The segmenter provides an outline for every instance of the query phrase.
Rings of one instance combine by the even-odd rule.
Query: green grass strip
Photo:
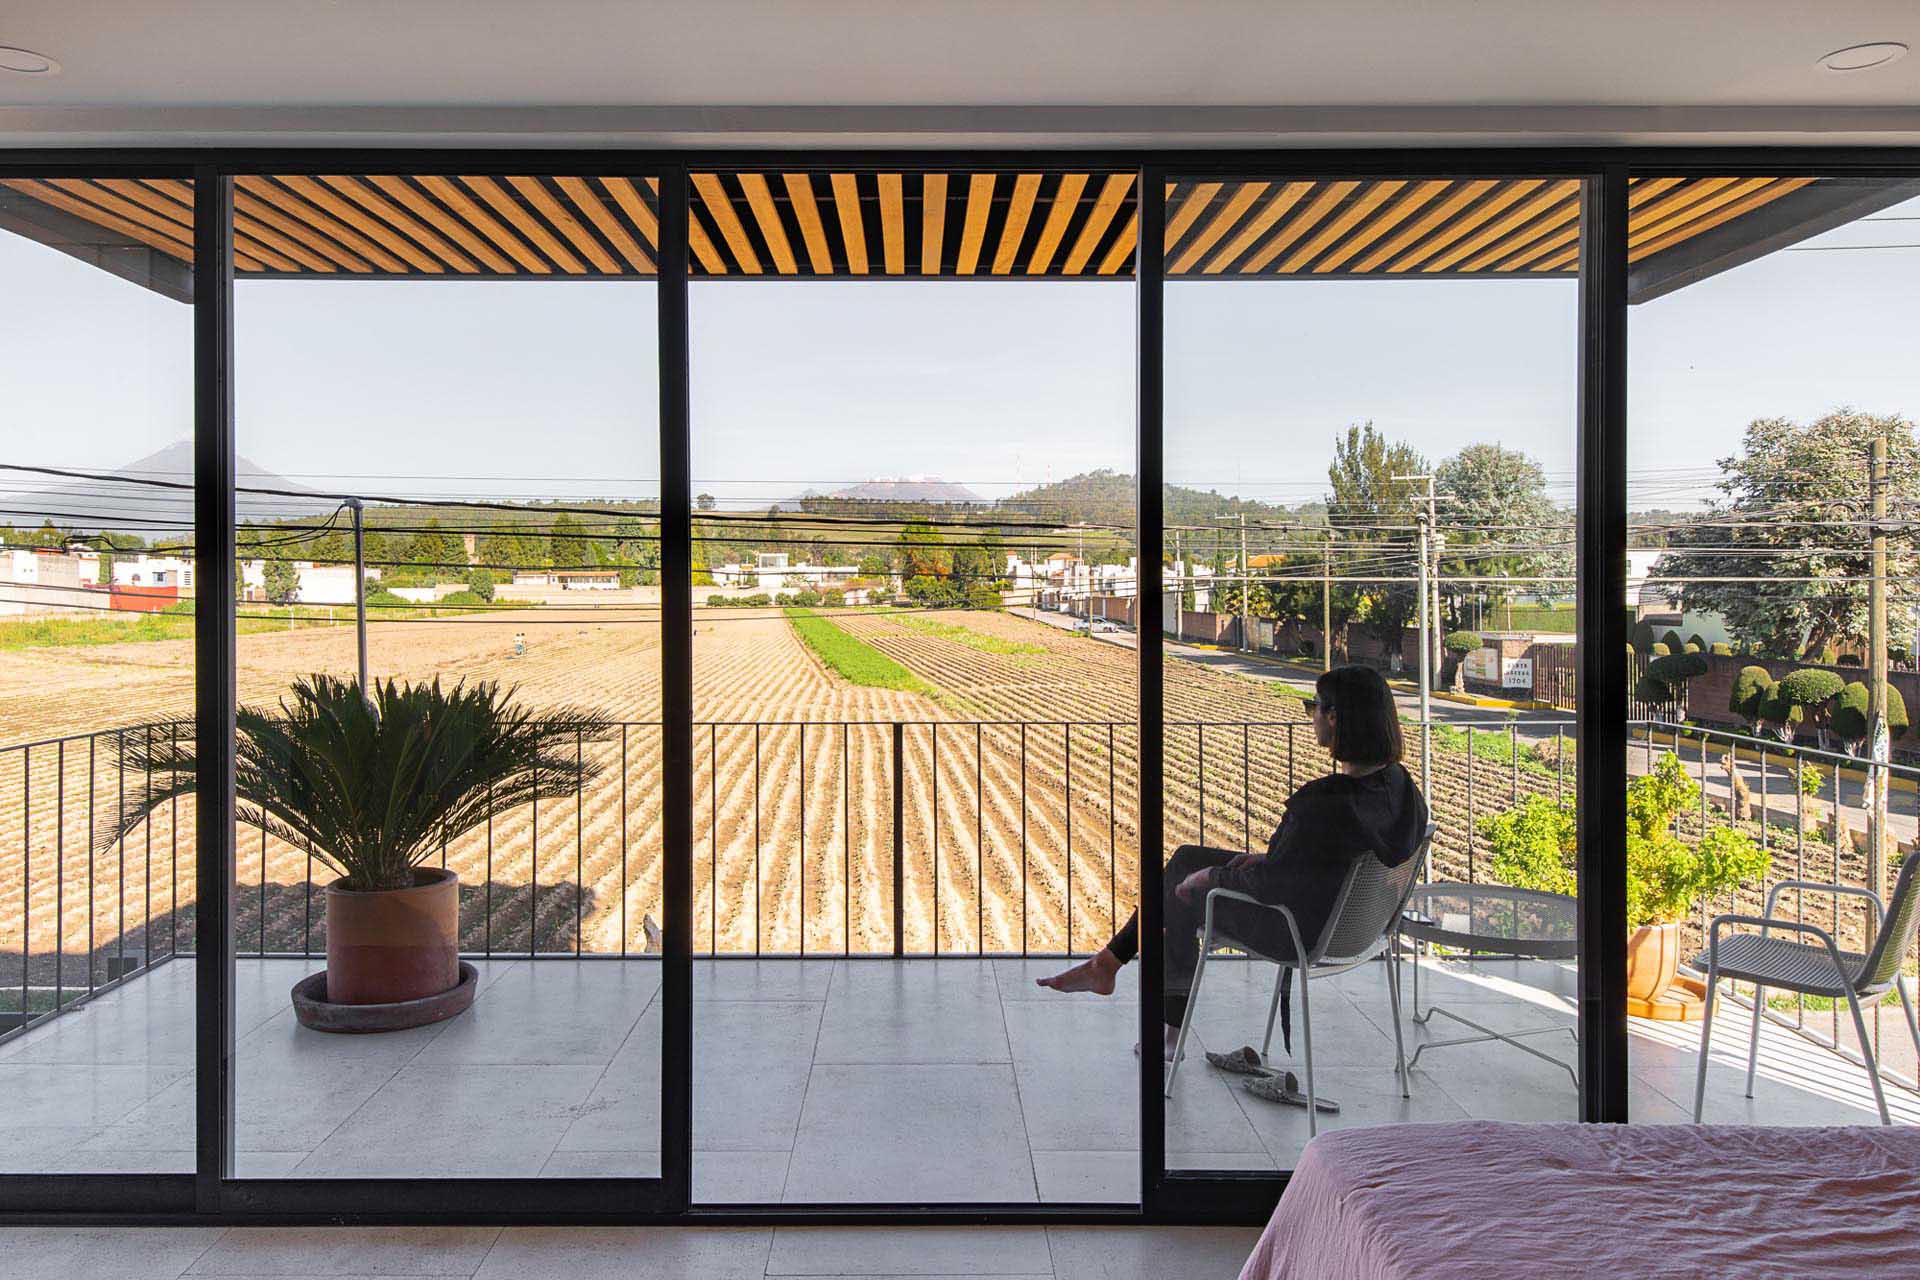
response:
[[[999,655],[1045,655],[1048,651],[1045,646],[981,633],[960,624],[948,623],[921,617],[900,616],[892,619],[899,625],[913,632],[951,640],[982,652]]]
[[[830,620],[806,609],[788,608],[783,611],[797,636],[824,664],[854,685],[905,691],[933,695],[933,689],[909,670],[871,645],[847,632]]]

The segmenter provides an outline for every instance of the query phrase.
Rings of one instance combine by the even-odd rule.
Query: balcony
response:
[[[702,959],[695,964],[694,1194],[707,1202],[879,1201],[1131,1201],[1137,1194],[1136,1016],[1131,981],[1111,999],[1054,996],[1030,983],[1057,963],[1039,958]],[[657,1175],[660,1014],[658,960],[482,960],[483,991],[471,1012],[437,1027],[379,1037],[331,1037],[296,1027],[285,994],[310,962],[246,959],[238,963],[236,1161],[240,1177]],[[0,1045],[2,1172],[185,1171],[194,1165],[193,961],[181,957]],[[1326,1126],[1463,1119],[1574,1120],[1576,1095],[1566,1072],[1499,1043],[1436,1049],[1421,1056],[1410,1101],[1397,1096],[1383,982],[1371,969],[1315,986],[1319,1088],[1343,1104]],[[1741,1096],[1747,1012],[1735,1006],[1722,1015],[1709,1094],[1709,1120],[1810,1125],[1873,1124],[1876,1114],[1862,1071],[1783,1026],[1764,1027],[1756,1098]],[[1206,1066],[1189,1064],[1168,1103],[1167,1154],[1172,1168],[1271,1170],[1293,1166],[1307,1138],[1304,1111],[1258,1101]],[[1423,966],[1422,994],[1502,1029],[1571,1023],[1572,972],[1557,966],[1489,962],[1441,974]],[[1633,1021],[1633,1113],[1637,1123],[1685,1122],[1690,1111],[1698,1027]],[[1196,1033],[1206,1047],[1230,1049],[1260,1035],[1272,969],[1225,962],[1213,968]],[[1920,1096],[1891,1089],[1896,1122],[1920,1124]],[[1408,1026],[1409,1048],[1455,1031]],[[1557,1056],[1571,1054],[1571,1034],[1534,1041]]]
[[[1137,966],[1110,1000],[1039,991],[1031,979],[1059,968],[1063,940],[1086,954],[1131,905],[1130,726],[948,724],[700,727],[712,768],[695,826],[694,1193],[704,1202],[1133,1201],[1138,1195]],[[500,821],[448,857],[469,882],[462,936],[484,982],[473,1010],[440,1026],[363,1039],[306,1032],[294,1024],[287,991],[322,962],[324,918],[302,862],[246,842],[236,888],[236,1167],[241,1177],[656,1176],[660,1169],[660,964],[647,939],[658,893],[645,788],[623,767],[533,822]],[[118,788],[113,734],[12,750],[24,785],[27,853],[8,914],[33,945],[24,969],[16,949],[4,999],[30,1018],[0,1035],[0,1172],[182,1172],[194,1167],[194,975],[190,813],[163,813],[105,856],[87,855],[85,800]],[[1382,974],[1373,967],[1314,985],[1318,1088],[1342,1106],[1326,1127],[1457,1119],[1574,1120],[1577,1095],[1569,1070],[1498,1042],[1436,1046],[1420,1055],[1409,1100],[1399,1097]],[[1167,1160],[1172,1169],[1289,1169],[1309,1137],[1304,1111],[1253,1099],[1197,1055],[1259,1041],[1275,971],[1232,956],[1210,968],[1192,1060],[1167,1104]],[[1743,1097],[1749,1006],[1723,1000],[1709,1080],[1708,1120],[1784,1124],[1873,1124],[1875,1109],[1844,1018],[1830,1010],[1776,1002],[1762,1032],[1756,1097]],[[1266,823],[1288,784],[1280,759],[1313,769],[1298,726],[1173,725],[1167,806],[1181,838],[1239,838]],[[1574,968],[1543,961],[1427,959],[1420,964],[1419,1009],[1443,1004],[1500,1031],[1550,1029],[1526,1042],[1572,1064]],[[1557,729],[1508,725],[1483,731],[1498,747],[1436,754],[1436,814],[1446,832],[1431,874],[1483,880],[1489,859],[1471,820],[1568,781],[1562,772],[1517,764],[1526,738]],[[1633,1120],[1678,1123],[1690,1118],[1698,1023],[1630,1022]],[[1912,1050],[1895,1004],[1871,1011],[1895,1121],[1920,1124]],[[1771,878],[1831,875],[1816,833],[1797,823]],[[1721,767],[1706,742],[1660,739],[1709,785]],[[1763,758],[1748,787],[1780,822],[1780,781]],[[1405,1022],[1409,1051],[1462,1029]],[[1061,895],[1057,840],[1072,841],[1072,893]],[[514,851],[539,851],[538,874],[515,882]],[[61,910],[92,901],[84,939]],[[1650,767],[1652,731],[1635,739],[1635,767]],[[1402,996],[1412,1014],[1412,970],[1402,965]],[[776,868],[798,857],[802,871],[784,884]],[[1833,794],[1845,816],[1858,791]],[[621,750],[654,726],[632,725]]]

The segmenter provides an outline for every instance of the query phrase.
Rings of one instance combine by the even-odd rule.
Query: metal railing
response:
[[[1647,773],[1661,754],[1676,756],[1699,787],[1697,812],[1682,817],[1682,834],[1696,834],[1715,823],[1732,824],[1752,835],[1773,858],[1767,878],[1716,901],[1702,901],[1685,931],[1689,955],[1704,947],[1707,925],[1714,915],[1733,912],[1760,913],[1773,886],[1782,881],[1811,881],[1885,894],[1902,858],[1919,846],[1920,770],[1815,747],[1695,725],[1645,719],[1631,725],[1629,769]],[[1767,1001],[1766,1018],[1864,1068],[1850,1022],[1836,1003],[1776,991]],[[1787,894],[1795,920],[1823,924],[1844,949],[1864,953],[1873,938],[1872,908],[1861,898],[1829,893],[1823,921],[1810,912],[1807,891]],[[1903,1075],[1888,1064],[1911,1051],[1912,1043],[1896,1002],[1883,1024],[1884,998],[1869,1007],[1868,1032],[1883,1079],[1910,1089],[1920,1088],[1920,1069]],[[1879,836],[1887,856],[1877,875],[1866,846],[1871,842],[1869,803],[1873,784],[1886,787],[1890,828]],[[1916,971],[1916,952],[1910,949],[1902,966],[1910,975]],[[1736,987],[1735,998],[1751,1009],[1751,991]],[[1803,769],[1819,775],[1805,785]]]
[[[1054,955],[1095,950],[1133,907],[1140,841],[1135,816],[1138,726],[1124,721],[873,721],[716,721],[695,726],[695,950],[700,955]],[[189,731],[185,722],[159,722],[0,748],[0,1035],[9,1034],[193,949],[193,799],[173,801],[102,853],[97,836],[137,778],[124,765],[130,743]],[[602,771],[576,795],[490,814],[483,827],[441,849],[437,861],[462,874],[462,951],[476,957],[628,957],[648,952],[661,912],[659,723],[624,722],[605,741],[576,744]],[[1860,885],[1865,863],[1847,832],[1863,824],[1863,781],[1870,764],[1843,754],[1669,722],[1635,721],[1629,768],[1640,773],[1671,752],[1702,785],[1697,812],[1683,819],[1683,834],[1716,821],[1741,822],[1776,858],[1771,876],[1722,903],[1702,903],[1690,933],[1721,909],[1753,909],[1782,878]],[[1168,722],[1165,738],[1165,851],[1188,842],[1261,849],[1292,790],[1329,767],[1306,722]],[[1433,878],[1474,882],[1491,878],[1482,822],[1536,794],[1565,803],[1573,794],[1571,721],[1496,719],[1436,722],[1432,804],[1442,830],[1431,860]],[[241,957],[315,957],[325,952],[324,868],[311,853],[241,828],[235,879],[236,948]],[[1768,1016],[1855,1060],[1841,1020],[1801,1001]],[[1865,925],[1832,904],[1830,924],[1844,945],[1863,946]],[[1795,770],[1810,762],[1824,772],[1825,799],[1806,794]],[[1418,726],[1409,727],[1409,769],[1422,774]],[[1843,817],[1822,827],[1809,821],[1822,804]],[[1879,765],[1910,787],[1920,770]],[[1748,799],[1725,770],[1732,750]]]
[[[107,851],[98,848],[97,835],[125,798],[131,772],[125,765],[130,745],[143,739],[148,745],[186,730],[184,722],[165,721],[28,742],[0,749],[0,885],[18,886],[0,908],[0,1033],[11,1034],[82,1003],[192,949],[191,893],[183,916],[179,885],[183,850],[191,863],[191,802],[170,801]],[[84,921],[70,920],[74,904],[84,904]]]

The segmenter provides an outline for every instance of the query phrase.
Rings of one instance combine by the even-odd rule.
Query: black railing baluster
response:
[[[799,953],[803,958],[806,954],[806,923],[807,901],[806,852],[807,825],[806,820],[807,781],[806,768],[806,725],[804,721],[798,726],[799,742],[799,892]]]
[[[260,830],[260,881],[258,889],[257,950],[263,957],[266,953],[267,884],[268,874],[267,862],[268,846],[268,833],[263,825]]]
[[[116,839],[117,868],[116,873],[118,927],[116,941],[117,964],[109,974],[110,980],[123,975],[125,970],[126,918],[125,887],[125,832],[120,832]],[[117,779],[119,803],[115,817],[125,812],[125,788],[126,772],[125,761],[126,737],[124,729],[118,733],[117,751]]]
[[[154,933],[151,917],[153,899],[151,882],[153,862],[153,820],[152,809],[148,807],[143,824],[144,856],[143,885],[142,943],[140,950],[140,968],[151,964],[154,942]],[[153,781],[153,728],[150,723],[143,730],[145,751],[143,763],[146,792],[143,798],[150,804]]]
[[[1475,725],[1469,721],[1466,725],[1466,754],[1467,812],[1466,833],[1468,869],[1467,884],[1477,883],[1475,872],[1476,827],[1475,810]]]
[[[179,830],[178,807],[179,793],[176,788],[170,798],[170,874],[169,897],[170,935],[169,956],[178,955],[178,932],[179,922],[178,899],[178,836]],[[177,759],[178,730],[179,721],[170,722],[169,730],[170,760]]]
[[[1020,725],[1019,751],[1020,767],[1020,848],[1022,905],[1021,918],[1021,956],[1029,955],[1029,899],[1027,793],[1027,726],[1023,721]]]
[[[1114,724],[1110,721],[1106,723],[1109,770],[1108,802],[1109,818],[1109,907],[1108,926],[1110,930],[1117,928],[1117,823],[1115,781],[1116,768],[1114,742]]]
[[[892,820],[891,846],[892,876],[893,953],[897,958],[905,955],[904,920],[904,723],[895,720],[892,724],[891,749],[891,786]]]
[[[312,931],[312,906],[314,857],[310,840],[305,840],[306,864],[303,891],[303,938],[302,953],[304,958],[310,959],[313,954]]]
[[[842,765],[843,795],[842,836],[843,869],[842,878],[843,902],[843,954],[851,956],[851,890],[850,875],[852,834],[850,799],[850,725],[842,722]]]
[[[487,792],[485,867],[485,883],[483,895],[483,955],[490,958],[492,954],[492,916],[494,876],[493,872],[494,834],[494,787],[489,781]]]
[[[1204,776],[1205,756],[1205,724],[1196,724],[1197,758],[1198,833],[1196,843],[1205,846],[1205,829],[1206,801]]]
[[[940,862],[940,799],[938,745],[938,721],[930,724],[931,746],[931,809],[932,891],[932,952],[937,958],[941,953],[940,917],[941,893]]]
[[[976,906],[977,910],[976,939],[977,950],[983,957],[986,953],[984,926],[984,842],[983,813],[984,791],[983,754],[982,746],[984,725],[976,722]]]
[[[530,891],[528,957],[532,958],[538,955],[538,873],[539,799],[536,787],[530,800]]]
[[[32,746],[28,745],[22,750],[22,848],[23,858],[21,899],[22,905],[22,971],[20,997],[20,1025],[25,1026],[31,1019],[28,979],[31,951],[31,768]]]
[[[754,936],[754,953],[757,958],[761,954],[762,944],[761,819],[761,725],[757,722],[754,727],[753,819],[754,823],[754,902],[753,914]]]
[[[97,734],[88,737],[88,828],[87,851],[88,868],[87,887],[87,956],[88,990],[90,996],[96,987],[95,968],[95,916],[97,908],[97,886],[95,862],[97,765]]]
[[[1243,852],[1251,852],[1250,826],[1251,812],[1250,785],[1250,725],[1242,723],[1242,734],[1243,789],[1242,798],[1243,822]]]
[[[1073,953],[1074,934],[1073,927],[1073,896],[1074,882],[1072,805],[1071,784],[1071,722],[1063,724],[1064,753],[1065,759],[1064,781],[1066,853],[1065,858],[1065,916],[1066,924],[1065,951],[1070,957]]]
[[[709,792],[710,808],[709,820],[710,832],[710,955],[718,955],[717,909],[718,889],[717,834],[718,829],[717,812],[717,782],[718,768],[717,723],[709,725],[710,784]]]
[[[584,811],[583,732],[576,729],[576,887],[575,899],[576,921],[574,950],[577,959],[582,953],[584,882],[583,844],[584,840]],[[442,854],[444,866],[445,847],[443,834]]]
[[[628,724],[622,721],[620,735],[620,954],[624,960],[629,952],[628,913],[629,874],[628,861],[629,831],[628,788]]]
[[[56,857],[56,944],[53,952],[55,984],[53,1011],[58,1014],[64,1003],[64,833],[65,818],[64,797],[66,739],[62,739],[57,746],[56,759],[57,784],[55,813]]]

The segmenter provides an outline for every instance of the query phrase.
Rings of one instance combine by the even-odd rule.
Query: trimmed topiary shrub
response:
[[[1736,674],[1729,695],[1728,710],[1746,721],[1749,731],[1758,734],[1763,719],[1762,708],[1774,682],[1770,672],[1763,666],[1747,665]]]
[[[1847,743],[1850,754],[1861,755],[1868,749],[1870,692],[1865,682],[1848,683],[1832,701],[1831,726],[1835,735]],[[1898,740],[1909,728],[1908,712],[1898,688],[1888,684],[1887,716],[1890,740]]]
[[[1733,649],[1731,645],[1726,642],[1715,642],[1710,647],[1710,652],[1715,656],[1733,656]]]
[[[1456,631],[1445,635],[1442,645],[1447,652],[1462,656],[1476,651],[1484,645],[1480,634],[1468,631]]]
[[[1800,709],[1803,721],[1814,728],[1823,749],[1829,746],[1832,700],[1844,689],[1846,682],[1837,672],[1820,668],[1802,668],[1785,675],[1776,685],[1777,697],[1786,704]]]

